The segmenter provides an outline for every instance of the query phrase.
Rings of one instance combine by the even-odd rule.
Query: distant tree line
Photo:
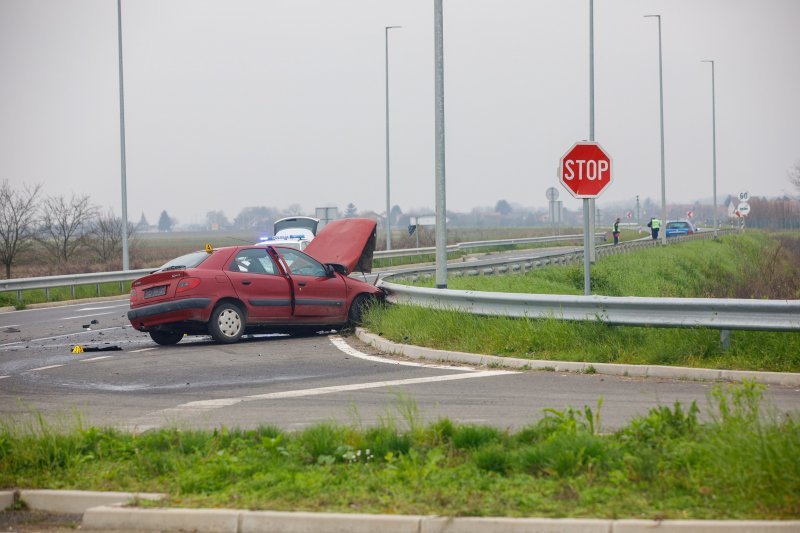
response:
[[[28,185],[16,190],[6,180],[0,186],[0,262],[4,267],[6,279],[11,277],[13,265],[23,257],[34,255],[41,257],[40,266],[50,268],[54,265],[62,267],[79,254],[86,262],[96,262],[121,268],[122,220],[114,214],[112,210],[104,211],[91,203],[88,195],[54,196],[42,197],[42,185]],[[128,237],[133,245],[135,225],[128,223]]]

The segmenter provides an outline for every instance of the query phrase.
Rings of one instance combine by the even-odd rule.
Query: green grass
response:
[[[705,421],[696,405],[661,406],[613,433],[602,432],[599,401],[596,408],[546,410],[540,419],[514,433],[483,426],[462,425],[445,418],[424,425],[412,404],[398,407],[406,413],[400,418],[388,416],[376,427],[319,424],[298,433],[286,433],[270,425],[250,430],[186,431],[172,428],[134,436],[111,429],[85,428],[57,431],[40,418],[24,428],[5,421],[0,428],[0,487],[166,492],[168,506],[479,516],[518,516],[624,518],[783,519],[800,517],[800,422],[795,414],[778,416],[762,404],[763,387],[747,381],[742,385],[718,386],[711,391]]]
[[[17,291],[8,291],[0,293],[0,307],[7,306],[14,306],[21,310],[30,304],[64,301],[96,297],[105,297],[129,294],[131,285],[130,280],[121,283],[115,282],[96,284],[77,285],[73,288],[74,294],[69,287],[62,287],[50,288],[47,292],[43,289],[22,290],[21,298],[18,302]]]
[[[800,332],[732,331],[730,349],[722,350],[719,330],[700,328],[660,328],[609,326],[601,322],[575,322],[552,319],[541,320],[478,316],[449,310],[435,310],[409,306],[374,307],[365,316],[365,327],[391,340],[440,349],[534,359],[637,364],[653,364],[728,369],[800,372]],[[800,258],[791,251],[797,236],[777,240],[754,233],[745,235],[650,249],[602,258],[591,270],[593,293],[615,296],[696,297],[747,297],[800,298],[800,278],[796,268]],[[448,279],[448,289],[530,293],[583,294],[583,266],[554,266],[535,270],[523,275],[463,277]]]

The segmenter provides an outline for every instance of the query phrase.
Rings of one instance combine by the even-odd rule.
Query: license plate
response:
[[[153,297],[162,296],[166,294],[167,290],[167,285],[158,286],[149,288],[144,290],[144,298],[149,298]]]

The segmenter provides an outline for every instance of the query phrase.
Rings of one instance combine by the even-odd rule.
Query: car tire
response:
[[[348,313],[348,325],[355,326],[361,325],[363,318],[364,311],[377,300],[372,296],[367,294],[360,294],[354,299],[352,304]]]
[[[166,330],[153,330],[148,333],[153,341],[160,345],[173,345],[178,343],[183,337],[184,333],[180,331]]]
[[[245,316],[242,310],[236,305],[232,303],[224,302],[216,306],[212,314],[208,326],[209,332],[216,342],[228,344],[237,342],[243,335],[245,328]]]

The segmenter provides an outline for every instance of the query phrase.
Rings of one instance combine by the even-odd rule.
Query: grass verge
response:
[[[319,424],[293,435],[267,425],[254,430],[187,431],[166,429],[140,435],[125,434],[112,429],[80,428],[58,433],[40,418],[36,424],[23,428],[4,422],[0,429],[0,487],[13,487],[166,492],[168,506],[475,516],[514,516],[679,519],[783,519],[800,517],[800,423],[795,415],[780,417],[762,406],[763,387],[747,381],[740,385],[717,386],[710,392],[707,421],[700,421],[698,405],[657,407],[613,434],[602,433],[599,401],[596,408],[547,410],[539,421],[513,433],[486,426],[461,425],[444,418],[424,425],[413,401],[404,398],[397,406],[397,416],[387,415],[378,426]]]
[[[732,331],[728,350],[722,349],[719,330],[700,328],[659,328],[610,326],[600,322],[572,322],[553,319],[521,319],[502,317],[483,317],[455,311],[426,309],[412,306],[373,307],[365,316],[365,327],[393,341],[448,350],[535,359],[614,363],[671,365],[705,368],[792,372],[800,372],[800,332]],[[800,298],[800,274],[796,269],[800,256],[800,238],[788,236],[773,237],[755,233],[707,241],[686,243],[602,258],[592,269],[592,288],[597,293],[615,296]],[[583,266],[555,266],[535,270],[523,275],[463,277],[450,279],[447,286],[454,289],[528,293],[583,294]]]

